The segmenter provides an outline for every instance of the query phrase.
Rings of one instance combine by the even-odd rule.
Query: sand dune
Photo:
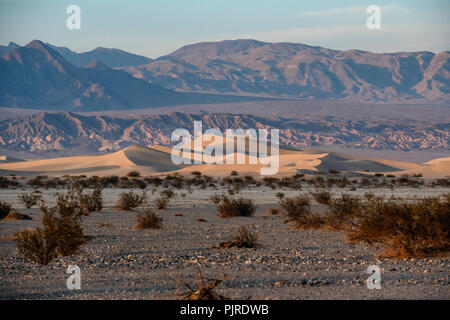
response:
[[[173,164],[169,153],[156,149],[137,146],[132,146],[110,154],[88,156],[66,157],[41,160],[35,160],[22,162],[2,164],[0,166],[0,172],[7,173],[13,173],[19,175],[33,175],[37,174],[58,175],[73,174],[98,175],[102,176],[109,175],[123,175],[132,170],[136,170],[144,174],[150,174],[171,171],[181,168]]]
[[[133,169],[145,175],[166,173],[175,171],[184,175],[188,175],[193,171],[200,171],[205,174],[213,176],[227,176],[232,171],[236,171],[243,175],[260,176],[262,165],[257,158],[251,156],[247,153],[241,155],[244,159],[245,164],[227,164],[226,159],[234,158],[234,163],[237,163],[238,153],[232,153],[224,155],[224,164],[174,165],[171,159],[171,149],[164,146],[143,147],[139,146],[132,146],[113,153],[91,156],[81,156],[17,162],[0,162],[0,174],[33,175],[41,174],[54,175],[77,174],[106,176],[107,175],[124,175]],[[292,175],[296,173],[305,173],[339,171],[345,174],[370,174],[379,173],[400,175],[405,174],[421,174],[427,178],[433,178],[450,176],[450,157],[433,160],[423,164],[419,164],[379,159],[362,158],[318,150],[310,150],[298,151],[280,148],[278,176]],[[192,159],[194,153],[190,153],[187,158]],[[257,163],[251,165],[252,160]]]

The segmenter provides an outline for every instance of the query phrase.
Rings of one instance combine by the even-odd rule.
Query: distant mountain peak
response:
[[[110,70],[110,68],[108,67],[98,59],[94,59],[94,60],[84,66],[84,68],[89,68],[103,70]]]
[[[11,48],[17,48],[21,46],[14,42],[9,42],[8,47]]]
[[[49,47],[43,42],[39,40],[33,40],[24,47],[30,48],[37,49],[43,50],[41,49],[48,49]]]

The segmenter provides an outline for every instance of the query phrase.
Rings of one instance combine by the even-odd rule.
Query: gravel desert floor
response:
[[[7,239],[19,231],[40,226],[42,214],[39,209],[22,209],[17,202],[17,197],[21,190],[3,190],[0,199],[8,201],[20,212],[31,216],[32,220],[0,221],[0,299],[181,299],[186,289],[183,283],[194,286],[200,282],[199,265],[204,278],[225,279],[216,289],[217,293],[231,299],[450,299],[450,264],[448,255],[423,259],[399,260],[378,258],[379,248],[360,244],[348,244],[344,233],[318,230],[293,230],[282,215],[274,215],[268,212],[269,208],[277,207],[276,191],[263,187],[242,190],[239,195],[254,200],[257,207],[256,214],[252,217],[219,218],[215,207],[208,198],[218,190],[196,190],[184,197],[177,194],[167,209],[156,212],[163,217],[162,229],[135,230],[136,211],[119,211],[113,208],[114,201],[122,189],[107,189],[103,190],[105,206],[102,211],[85,216],[83,222],[85,234],[91,237],[77,255],[57,259],[45,266],[26,260],[17,252],[16,243]],[[244,248],[216,249],[218,243],[231,239],[239,227],[248,226],[258,234],[258,247],[249,249]],[[393,195],[413,198],[446,193],[449,189],[429,188],[396,188],[395,190],[383,189],[369,190],[386,197]],[[70,274],[66,273],[68,265],[77,265],[81,271],[81,290],[68,290],[66,283]],[[370,276],[366,269],[372,265],[378,266],[381,271],[381,289],[369,289],[366,282]],[[56,193],[64,190],[42,190],[44,197],[50,203]],[[312,209],[319,212],[326,208],[315,203]],[[282,190],[288,197],[300,191]]]

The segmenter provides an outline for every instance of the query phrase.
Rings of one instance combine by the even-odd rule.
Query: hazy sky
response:
[[[424,50],[437,52],[450,49],[450,0],[412,0],[408,1],[360,0],[221,0],[69,0],[0,0],[0,44],[7,44],[10,40],[23,45],[34,39],[38,39],[57,45],[66,46],[77,52],[87,51],[99,46],[118,48],[155,58],[173,51],[186,44],[204,41],[216,41],[228,39],[250,38],[270,42],[297,42],[337,49],[361,49],[379,52],[412,51]],[[366,27],[366,8],[370,5],[381,6],[381,30],[370,31]],[[71,3],[81,7],[81,30],[70,30],[66,28],[67,8]]]

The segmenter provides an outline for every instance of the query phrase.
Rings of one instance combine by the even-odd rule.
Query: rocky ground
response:
[[[134,230],[136,212],[118,211],[112,208],[113,202],[120,190],[104,190],[105,208],[99,213],[94,213],[84,218],[85,233],[92,238],[77,255],[58,259],[45,267],[26,260],[17,252],[15,242],[6,239],[21,229],[39,227],[41,214],[38,209],[22,210],[18,204],[13,202],[20,190],[1,191],[0,199],[11,201],[19,212],[29,214],[34,219],[27,221],[0,221],[0,299],[179,299],[186,290],[182,282],[192,285],[199,283],[199,264],[205,278],[226,278],[217,288],[218,293],[233,299],[450,299],[450,264],[448,256],[415,260],[390,260],[377,258],[378,248],[348,244],[343,233],[309,230],[292,230],[290,225],[284,223],[284,217],[267,212],[267,208],[276,207],[275,191],[265,188],[242,190],[241,195],[255,200],[258,207],[254,217],[224,219],[217,216],[216,208],[207,200],[216,190],[198,190],[184,198],[178,194],[166,210],[157,212],[164,218],[162,230]],[[239,227],[247,224],[259,234],[259,247],[251,249],[214,249],[220,242],[231,239]],[[384,195],[401,194],[411,197],[445,193],[443,189],[420,189],[372,190]],[[66,285],[68,265],[77,265],[81,271],[81,290],[69,290]],[[378,265],[381,270],[381,289],[368,289],[365,282],[369,276],[366,272],[369,265]],[[58,190],[45,191],[44,195],[50,199]],[[315,205],[314,210],[321,211],[323,207]],[[288,196],[296,191],[282,191]],[[199,218],[206,220],[198,223]]]

